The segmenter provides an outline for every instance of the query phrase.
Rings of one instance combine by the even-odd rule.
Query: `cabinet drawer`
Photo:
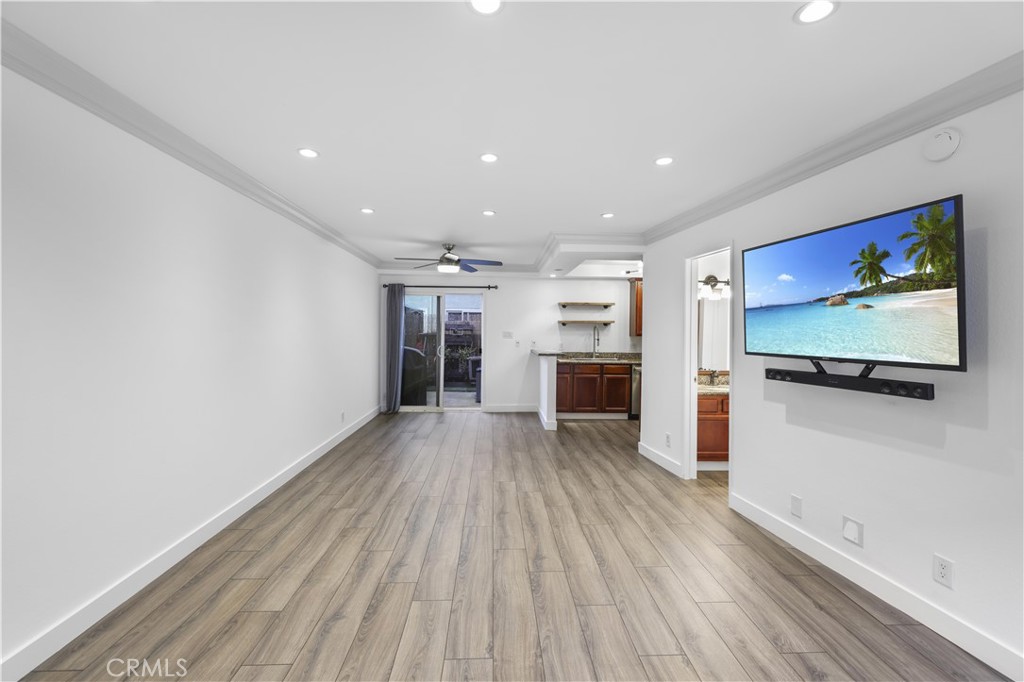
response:
[[[576,364],[574,367],[574,373],[578,375],[581,374],[601,374],[601,365],[597,364]]]
[[[572,365],[565,363],[557,363],[557,374],[570,374],[572,371]]]
[[[614,364],[616,365],[604,365],[604,374],[609,375],[629,375],[631,372],[631,367],[627,365]]]
[[[716,414],[720,412],[721,399],[718,397],[704,397],[698,396],[697,405],[697,412],[707,414]]]

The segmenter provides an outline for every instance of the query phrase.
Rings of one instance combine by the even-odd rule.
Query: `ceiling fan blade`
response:
[[[432,261],[432,262],[422,265],[414,267],[413,269],[419,269],[431,267],[436,267],[437,263],[436,261]]]
[[[471,259],[462,259],[461,263],[467,263],[477,265],[501,266],[504,264],[500,261],[493,260]]]
[[[462,260],[460,263],[461,270],[472,273],[478,271],[477,269],[468,264],[467,260]]]
[[[396,257],[395,260],[416,261],[426,261],[435,262],[438,260],[435,258],[416,258],[400,257]]]

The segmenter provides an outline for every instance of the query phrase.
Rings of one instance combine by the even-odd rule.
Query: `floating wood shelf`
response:
[[[566,326],[571,324],[576,325],[591,325],[589,326],[600,325],[607,326],[615,322],[613,320],[559,320],[558,323],[563,326]]]
[[[613,302],[560,302],[557,304],[563,308],[571,307],[602,307],[606,309],[616,304]]]

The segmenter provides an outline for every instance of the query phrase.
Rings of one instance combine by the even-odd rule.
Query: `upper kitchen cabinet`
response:
[[[629,300],[630,308],[629,327],[631,336],[642,336],[643,302],[643,280],[640,278],[634,278],[629,280],[630,284],[630,293]]]

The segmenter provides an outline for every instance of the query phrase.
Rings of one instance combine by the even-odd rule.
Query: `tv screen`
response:
[[[743,251],[745,349],[747,354],[966,371],[965,342],[962,195],[950,197]]]

